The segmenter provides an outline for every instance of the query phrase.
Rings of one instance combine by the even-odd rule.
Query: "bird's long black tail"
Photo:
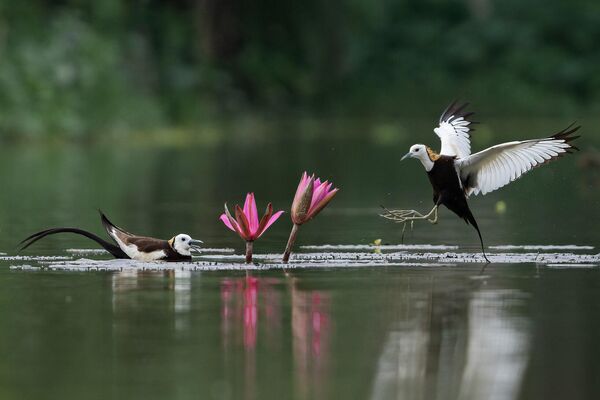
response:
[[[477,223],[473,215],[470,210],[467,210],[467,215],[465,216],[465,220],[473,226],[477,232],[480,240],[483,256],[488,264],[490,262],[486,255],[483,241],[481,233]]]
[[[59,228],[53,228],[38,232],[31,235],[18,244],[22,246],[20,250],[24,250],[39,240],[47,236],[59,233],[72,233],[84,236],[94,241],[116,258],[123,259],[129,259],[129,256],[114,244],[110,243],[103,239],[92,233],[78,228],[61,227]]]

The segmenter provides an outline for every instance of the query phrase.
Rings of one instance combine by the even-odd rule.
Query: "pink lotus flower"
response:
[[[309,177],[307,173],[304,172],[299,183],[293,202],[291,209],[291,217],[294,224],[283,257],[283,262],[288,262],[291,251],[296,238],[299,226],[312,219],[330,202],[337,193],[339,188],[332,188],[334,184],[327,181],[322,182],[320,178],[315,178],[314,174]]]
[[[239,205],[235,205],[235,220],[231,215],[226,204],[224,205],[225,211],[220,217],[220,220],[231,230],[237,233],[241,238],[245,240],[247,244],[246,249],[246,262],[249,263],[252,261],[252,244],[256,239],[260,238],[265,231],[280,217],[283,211],[273,212],[272,204],[268,203],[265,213],[259,221],[255,198],[253,193],[248,193],[245,202],[243,210]]]

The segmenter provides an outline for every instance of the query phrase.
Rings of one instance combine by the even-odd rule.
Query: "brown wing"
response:
[[[149,237],[137,236],[115,225],[100,211],[101,219],[103,225],[108,234],[118,243],[120,242],[127,246],[132,244],[136,246],[140,252],[151,252],[161,250],[168,252],[171,248],[168,242],[164,240]]]
[[[163,250],[166,252],[170,249],[169,243],[165,240],[148,237],[128,236],[121,240],[127,245],[131,244],[135,245],[138,249],[138,251],[148,253],[156,251]],[[120,237],[119,233],[116,234]]]

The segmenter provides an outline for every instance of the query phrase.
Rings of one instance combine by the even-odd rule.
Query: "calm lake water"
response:
[[[247,191],[254,191],[261,209],[271,200],[276,209],[288,210],[302,170],[315,171],[341,188],[339,195],[319,217],[301,228],[297,245],[366,245],[377,239],[394,245],[401,241],[401,227],[377,217],[379,205],[426,210],[431,208],[431,188],[418,161],[398,161],[413,141],[438,145],[429,125],[418,122],[403,127],[387,124],[315,124],[308,121],[301,126],[275,124],[264,129],[287,131],[274,141],[243,125],[222,128],[227,139],[217,141],[205,132],[199,144],[175,137],[160,144],[117,141],[115,145],[5,145],[0,150],[0,251],[7,254],[0,262],[0,398],[13,399],[193,399],[600,399],[600,271],[598,266],[551,266],[536,263],[492,264],[482,273],[480,263],[382,265],[360,268],[314,268],[287,271],[158,271],[85,272],[13,270],[10,266],[37,265],[35,260],[15,260],[17,242],[31,233],[51,226],[75,226],[103,234],[96,209],[102,208],[115,223],[131,231],[166,238],[183,231],[203,240],[207,247],[243,250],[243,243],[217,220],[224,202],[241,203]],[[539,169],[498,192],[470,199],[487,245],[565,245],[594,246],[585,254],[598,254],[600,209],[600,172],[581,161],[599,141],[590,134],[580,142],[583,152]],[[441,211],[439,225],[416,224],[414,231],[406,234],[405,243],[459,246],[459,252],[478,252],[477,234],[447,210]],[[92,243],[76,236],[64,235],[42,240],[22,254],[28,256],[71,256],[67,248],[95,248]],[[291,226],[288,212],[254,245],[257,254],[282,252]],[[501,137],[483,126],[475,150],[498,141],[524,137],[522,133]],[[534,138],[556,130],[556,124],[541,121],[522,131]],[[499,200],[506,204],[505,213],[496,212]]]

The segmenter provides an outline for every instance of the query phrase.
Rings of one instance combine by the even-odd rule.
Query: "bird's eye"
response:
[[[184,238],[180,239],[184,242],[187,240]]]
[[[417,152],[419,151],[419,150],[418,148],[413,151]]]

